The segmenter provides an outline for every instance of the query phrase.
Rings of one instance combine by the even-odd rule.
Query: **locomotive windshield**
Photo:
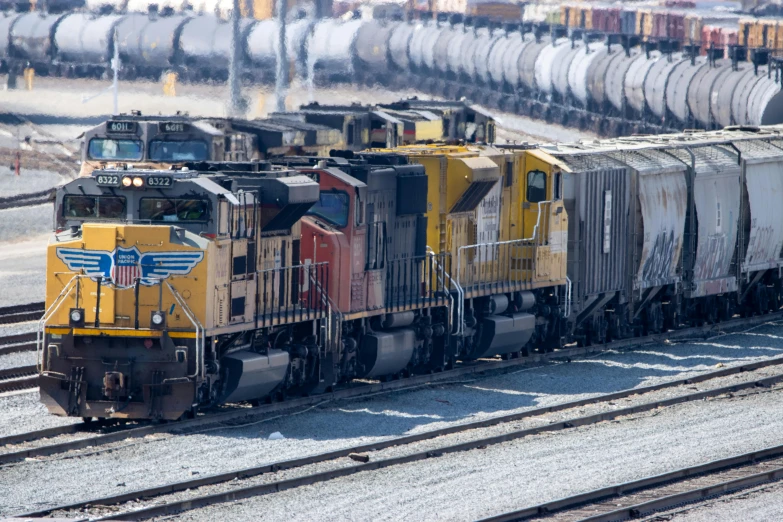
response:
[[[141,140],[129,139],[94,138],[90,140],[88,148],[88,154],[91,159],[102,160],[141,160],[143,155],[142,150],[142,144]]]
[[[208,159],[208,148],[205,142],[198,140],[175,141],[153,140],[150,144],[149,156],[152,161],[200,161]]]
[[[110,196],[90,196],[68,195],[64,197],[63,206],[63,212],[65,217],[70,218],[91,219],[89,218],[104,219],[121,219],[125,218],[126,201],[124,197]]]
[[[139,219],[143,220],[172,222],[181,221],[189,221],[194,222],[205,221],[207,216],[207,204],[206,200],[194,199],[142,198],[140,202]]]
[[[344,192],[333,191],[331,192],[321,192],[319,199],[308,211],[308,215],[312,215],[320,217],[333,224],[341,228],[346,226],[348,222],[349,208],[349,200],[348,195]]]

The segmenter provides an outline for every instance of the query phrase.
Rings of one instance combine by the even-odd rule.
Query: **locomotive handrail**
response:
[[[433,258],[433,262],[448,282],[456,289],[460,302],[464,301],[464,292],[461,286],[454,281],[442,265],[437,262],[436,254],[430,246],[426,246],[426,252]],[[452,331],[453,334],[457,335],[461,334],[462,318],[458,316],[457,321],[457,331]],[[450,302],[449,309],[449,318],[454,307],[454,299],[450,292],[449,297]],[[443,283],[441,279],[441,284]]]
[[[45,338],[44,330],[46,321],[57,311],[64,301],[63,297],[70,293],[71,286],[76,282],[77,284],[79,279],[85,276],[80,274],[74,274],[72,278],[67,282],[58,296],[53,300],[52,304],[48,307],[39,321],[36,333],[36,355],[37,357],[36,368],[39,373],[43,373],[43,360],[42,356],[43,348],[43,342]]]
[[[194,378],[198,376],[204,378],[204,365],[200,363],[204,355],[204,346],[205,342],[204,337],[204,328],[186,304],[174,287],[167,281],[160,279],[161,284],[165,282],[175,300],[179,303],[184,313],[196,328],[196,366],[192,375],[188,375],[189,378]]]

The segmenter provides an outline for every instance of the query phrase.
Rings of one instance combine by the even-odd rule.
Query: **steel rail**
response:
[[[208,413],[195,419],[183,420],[174,423],[158,425],[145,425],[107,434],[100,434],[95,437],[57,443],[0,455],[0,465],[24,459],[52,455],[68,451],[107,444],[128,438],[142,437],[152,433],[184,429],[229,421],[240,418],[310,406],[320,403],[391,391],[397,391],[452,379],[494,371],[501,372],[521,366],[537,365],[563,359],[568,360],[605,351],[644,345],[667,340],[688,339],[698,333],[705,335],[716,332],[757,326],[783,316],[783,311],[763,316],[738,319],[719,324],[688,328],[664,334],[621,340],[608,344],[564,349],[542,354],[533,354],[516,359],[484,361],[469,363],[450,370],[430,375],[417,375],[396,381],[349,385],[331,392],[312,396],[289,399],[283,402],[262,405],[252,408],[239,408],[224,412]],[[7,436],[0,439],[0,446],[70,434],[85,430],[87,426],[82,422],[59,427]],[[781,364],[779,358],[727,368],[682,380],[685,384],[740,372]],[[641,393],[647,388],[638,388],[621,392],[615,398]],[[572,408],[581,403],[587,404],[600,401],[600,397],[570,403]],[[673,381],[658,386],[663,388],[680,385]],[[553,406],[547,411],[558,411],[559,406]]]
[[[44,302],[35,302],[33,303],[4,307],[0,308],[0,324],[13,324],[36,320],[43,314],[44,308]],[[5,344],[1,338],[0,340],[0,344]]]
[[[605,421],[625,416],[759,387],[768,387],[783,381],[783,373],[772,377],[717,388],[676,397],[608,411],[531,428],[526,428],[463,443],[343,468],[312,474],[297,478],[238,488],[225,492],[152,506],[138,510],[108,515],[104,519],[121,520],[135,520],[172,514],[200,507],[326,481],[363,471],[375,470],[441,456],[445,454],[477,449],[542,433],[558,431]],[[574,408],[673,387],[674,382],[623,391],[602,396],[439,429],[417,434],[332,451],[316,455],[222,473],[86,501],[46,509],[20,516],[39,517],[55,512],[80,509],[88,506],[113,505],[140,498],[148,498],[248,477],[330,461],[357,453],[364,453],[413,443],[438,437]],[[705,374],[696,378],[676,381],[678,386],[709,380]],[[726,375],[712,375],[712,378]]]
[[[38,382],[38,375],[30,376],[0,381],[0,393],[7,393],[7,392],[24,390],[37,388]]]
[[[35,365],[27,365],[25,366],[21,366],[10,368],[0,369],[0,380],[10,379],[37,374],[37,369]]]
[[[483,519],[480,522],[508,522],[554,516],[558,518],[595,522],[605,522],[644,517],[682,504],[697,502],[783,478],[783,445],[780,445],[665,473],[591,491]],[[735,469],[740,475],[719,482],[701,483],[711,475],[724,472]],[[770,466],[763,461],[777,458],[773,469],[763,469]],[[582,516],[585,512],[593,513],[586,517]]]

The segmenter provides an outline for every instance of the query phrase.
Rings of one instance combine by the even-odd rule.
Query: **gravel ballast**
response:
[[[5,499],[0,498],[0,513],[19,513],[36,500],[35,484],[58,477],[60,486],[49,494],[48,502],[56,504],[187,479],[195,473],[203,475],[308,455],[388,438],[530,409],[638,386],[645,386],[711,370],[718,366],[780,355],[783,348],[780,325],[765,325],[745,334],[731,334],[709,342],[668,346],[650,346],[638,352],[606,354],[568,364],[551,365],[452,385],[441,385],[316,408],[298,415],[286,415],[242,428],[212,430],[206,433],[183,436],[163,436],[153,443],[131,441],[112,451],[93,452],[89,457],[64,459],[60,457],[45,458],[42,462],[26,462],[9,466],[3,471],[11,487]],[[274,431],[282,432],[286,440],[269,441],[267,436]],[[29,421],[35,422],[41,413],[30,410]],[[157,463],[154,473],[150,473],[149,462]],[[104,480],[107,473],[113,477],[111,485]]]
[[[4,369],[20,367],[24,366],[35,365],[37,360],[36,351],[28,351],[26,352],[19,352],[0,355],[0,369]]]
[[[181,516],[179,520],[257,520],[260,512],[268,519],[305,520],[473,520],[611,485],[779,444],[783,418],[782,392],[776,391],[740,397],[686,404],[628,418],[553,434],[541,435],[459,454],[450,454],[424,461],[353,475],[328,482],[193,511]]]

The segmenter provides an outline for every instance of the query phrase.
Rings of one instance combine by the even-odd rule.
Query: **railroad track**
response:
[[[664,389],[687,385],[783,363],[783,357],[740,367],[722,369],[695,377],[643,388],[636,388],[548,407],[498,417],[341,449],[320,454],[171,483],[135,491],[45,509],[20,516],[37,517],[72,512],[108,520],[139,520],[169,515],[224,502],[283,491],[289,489],[331,480],[361,472],[371,471],[438,457],[445,454],[473,450],[541,433],[559,431],[685,403],[723,396],[760,387],[767,388],[783,381],[783,373],[769,377],[625,407],[618,407],[590,415],[585,415],[551,423],[543,421],[534,427],[516,429],[456,444],[420,450],[381,460],[374,460],[369,453],[392,447],[403,446],[444,436],[514,422],[555,412],[580,409],[591,404],[606,404],[624,398],[652,393]],[[332,463],[333,469],[288,479],[268,481],[243,486],[241,482],[231,482],[226,490],[225,483],[326,462]],[[188,497],[169,500],[160,497],[153,505],[124,512],[118,504],[139,499],[149,499],[183,491],[192,491]],[[222,484],[222,491],[199,494],[197,488]],[[346,466],[345,456],[363,463]]]
[[[46,189],[48,190],[0,198],[0,209],[5,209],[39,205],[49,203],[53,198],[56,189]]]
[[[32,351],[36,349],[36,332],[19,334],[2,337],[0,337],[0,355],[4,355],[10,353],[14,353],[28,351]]]
[[[5,369],[0,370],[0,393],[28,389],[37,387],[37,369],[35,365],[24,366]]]
[[[570,348],[544,354],[532,354],[528,356],[504,361],[496,360],[468,364],[433,375],[418,375],[400,380],[381,383],[366,383],[349,385],[330,393],[290,399],[283,402],[262,405],[252,408],[236,408],[216,413],[205,413],[196,418],[167,424],[147,424],[113,433],[99,434],[94,437],[55,443],[8,453],[0,454],[0,465],[28,458],[47,456],[69,451],[108,444],[129,438],[135,438],[162,431],[184,430],[206,425],[232,421],[243,418],[316,405],[320,403],[418,387],[425,385],[493,371],[502,372],[525,366],[539,365],[554,361],[587,356],[609,350],[626,349],[647,344],[681,340],[690,340],[697,336],[706,337],[714,334],[735,331],[783,318],[783,311],[763,316],[737,319],[716,325],[707,325],[639,338],[625,339],[604,345]],[[76,423],[57,427],[0,437],[0,447],[68,435],[90,429],[85,423]],[[713,378],[726,371],[727,375],[783,363],[774,359],[757,363],[730,368],[704,374]],[[630,395],[639,393],[639,389],[622,392]],[[700,382],[696,376],[687,382]],[[586,404],[596,401],[597,399],[587,399]]]
[[[35,302],[33,303],[4,307],[0,308],[0,324],[14,324],[23,322],[40,320],[45,311],[44,302]],[[1,338],[0,344],[5,344]]]
[[[744,489],[783,479],[783,445],[765,449],[680,469],[675,471],[599,489],[484,519],[482,522],[506,522],[544,519],[554,522],[577,521],[604,522],[626,520],[644,517],[688,503],[699,502]]]

